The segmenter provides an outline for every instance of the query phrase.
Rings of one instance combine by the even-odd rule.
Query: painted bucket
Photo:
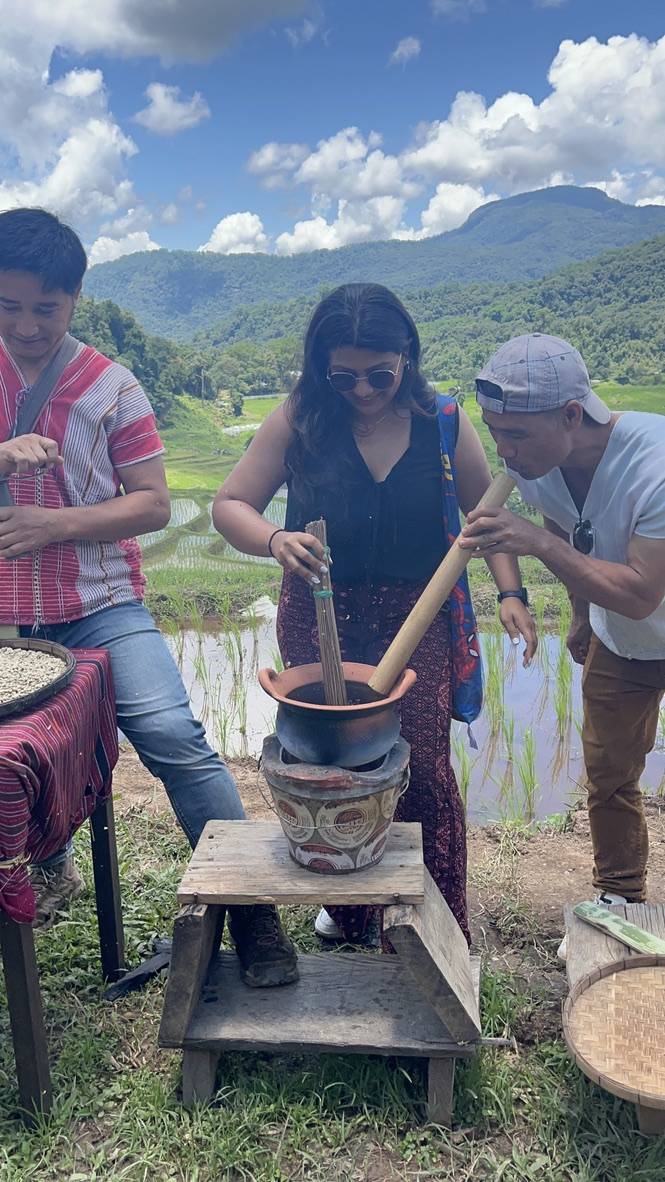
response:
[[[264,740],[261,767],[269,788],[293,860],[312,872],[323,874],[342,874],[365,869],[380,862],[384,853],[398,800],[408,786],[410,747],[401,736],[387,754],[368,770],[352,770],[339,767],[290,762],[277,736],[272,734]]]

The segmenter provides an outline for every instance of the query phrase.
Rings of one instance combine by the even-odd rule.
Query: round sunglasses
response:
[[[384,391],[390,388],[397,380],[403,355],[399,354],[396,370],[392,370],[386,367],[381,367],[360,373],[350,370],[328,370],[327,379],[329,383],[336,392],[343,394],[352,392],[359,382],[365,380],[376,391]]]

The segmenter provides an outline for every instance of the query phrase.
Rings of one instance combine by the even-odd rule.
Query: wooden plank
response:
[[[638,954],[621,942],[584,922],[574,914],[573,905],[567,905],[564,910],[565,927],[567,938],[566,970],[570,987],[574,987],[579,980],[606,965]],[[624,918],[660,938],[665,939],[665,905],[638,904],[615,905],[609,909],[612,913]]]
[[[430,1058],[428,1062],[428,1090],[427,1113],[428,1121],[448,1128],[452,1126],[455,1058]]]
[[[182,1046],[191,1016],[200,999],[201,992],[211,961],[219,946],[224,922],[224,908],[200,904],[184,908],[175,919],[171,960],[158,1039],[160,1047],[177,1047]]]
[[[592,902],[584,902],[575,905],[573,909],[576,916],[584,922],[605,932],[636,952],[645,955],[665,957],[665,941],[613,912],[610,907],[596,904]]]
[[[214,1093],[219,1057],[218,1052],[203,1050],[185,1050],[183,1056],[182,1079],[182,1098],[184,1108],[190,1108],[196,1103],[204,1103],[211,1099]]]
[[[640,1132],[647,1136],[656,1136],[665,1134],[665,1112],[661,1109],[648,1108],[642,1105],[636,1104],[638,1123]]]
[[[179,904],[199,903],[252,904],[256,903],[293,904],[317,903],[338,904],[369,904],[422,903],[424,896],[424,875],[421,826],[415,823],[396,823],[392,825],[385,854],[380,863],[366,869],[340,875],[317,874],[299,865],[290,857],[286,840],[279,824],[268,822],[236,821],[211,821],[206,826],[178,890]]]
[[[191,1017],[184,1044],[186,1048],[290,1052],[332,1052],[409,1055],[431,1057],[472,1054],[473,1045],[458,1046],[397,956],[354,953],[324,953],[299,956],[300,981],[286,987],[273,989],[249,989],[241,982],[235,953],[223,952],[217,956],[207,979],[205,994]]]
[[[90,821],[92,856],[103,980],[114,982],[121,977],[125,968],[124,938],[114,817],[112,799],[109,795],[106,801],[101,802],[92,813]]]
[[[429,873],[425,870],[425,901],[421,907],[398,906],[387,908],[384,917],[384,931],[409,973],[445,1026],[453,1040],[460,1043],[477,1040],[480,1034],[480,1021],[478,1003],[474,988],[467,942],[453,915]]]
[[[52,1098],[48,1050],[35,953],[33,930],[31,926],[17,923],[0,910],[0,949],[2,956],[20,1099],[29,1121],[36,1113],[47,1113],[51,1110]]]

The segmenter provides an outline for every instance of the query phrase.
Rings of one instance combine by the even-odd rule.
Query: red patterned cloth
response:
[[[464,809],[450,761],[450,735],[452,662],[449,613],[441,611],[408,662],[417,673],[418,681],[401,702],[401,730],[411,747],[411,780],[407,792],[399,799],[395,820],[422,823],[424,862],[469,941],[466,892],[466,834]],[[334,585],[334,602],[343,659],[377,665],[425,585],[398,581],[384,586]],[[310,590],[300,577],[286,574],[283,581],[277,620],[278,643],[285,665],[298,665],[320,660],[314,601]],[[378,918],[377,910],[364,907],[330,907],[329,911],[349,941],[362,939],[372,921]]]
[[[118,739],[114,697],[108,654],[103,650],[74,650],[78,665],[70,685],[30,713],[0,721],[0,907],[17,922],[31,923],[35,915],[35,898],[28,876],[28,864],[42,861],[63,848],[77,828],[90,816],[98,802],[107,798],[111,790],[113,769],[118,759]]]

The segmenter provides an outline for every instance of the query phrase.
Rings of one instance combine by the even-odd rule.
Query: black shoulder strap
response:
[[[59,349],[34,383],[19,409],[11,438],[30,433],[33,429],[43,409],[54,391],[65,368],[74,357],[78,348],[78,341],[68,332],[64,337]]]
[[[67,332],[59,349],[34,383],[19,409],[11,436],[11,438],[30,433],[33,429],[44,407],[55,390],[65,368],[75,356],[79,342]],[[0,482],[0,506],[9,507],[14,503],[6,480]]]

